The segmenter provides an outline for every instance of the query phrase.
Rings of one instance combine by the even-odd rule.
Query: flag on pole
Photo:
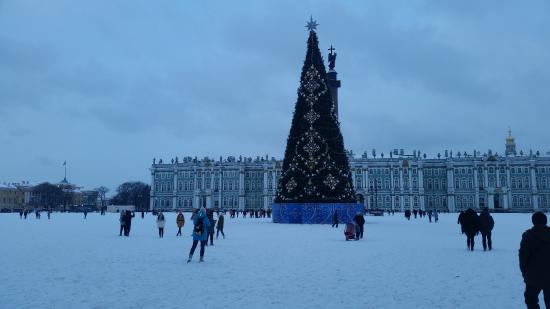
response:
[[[66,159],[63,164],[63,166],[66,166]]]

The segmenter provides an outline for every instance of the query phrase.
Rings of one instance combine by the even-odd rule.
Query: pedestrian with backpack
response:
[[[201,208],[196,216],[194,216],[193,221],[194,226],[192,235],[193,239],[193,243],[191,249],[189,253],[189,257],[187,263],[191,262],[194,252],[200,240],[200,258],[199,262],[204,262],[204,254],[206,243],[207,243],[208,229],[210,227],[210,223],[206,215],[206,212],[204,208]]]

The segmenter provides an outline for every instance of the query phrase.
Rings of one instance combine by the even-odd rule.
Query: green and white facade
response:
[[[360,158],[350,158],[353,181],[358,199],[369,209],[390,209],[401,211],[408,209],[434,209],[456,211],[472,208],[508,209],[522,211],[550,208],[550,157],[537,154],[516,155],[512,135],[507,138],[506,156],[487,154],[464,154],[428,159],[416,153],[410,156],[396,153],[389,157],[367,157],[366,153]],[[273,158],[229,158],[217,160],[205,159],[199,160],[188,157],[181,161],[174,160],[170,163],[156,163],[151,166],[151,207],[157,209],[184,209],[188,210],[202,206],[226,209],[268,209],[275,198],[282,162]]]

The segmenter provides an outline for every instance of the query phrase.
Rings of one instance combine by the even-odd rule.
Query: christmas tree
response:
[[[329,90],[324,63],[318,45],[318,40],[315,30],[316,24],[311,21],[308,25],[309,35],[307,52],[302,71],[298,95],[284,158],[281,176],[279,182],[276,203],[356,203],[355,194],[352,184],[348,158],[344,148],[343,140],[333,101]]]

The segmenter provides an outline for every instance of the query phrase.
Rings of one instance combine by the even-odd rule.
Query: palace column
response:
[[[447,190],[448,208],[450,212],[455,212],[455,198],[454,187],[455,189],[454,180],[454,169],[452,163],[448,165],[447,166],[446,170],[447,174]]]
[[[238,187],[239,195],[239,208],[240,210],[244,210],[245,206],[245,201],[244,182],[244,170],[242,167],[239,171],[239,189]]]
[[[488,175],[488,168],[489,167],[485,166],[484,171],[486,188],[487,194],[487,204],[489,209],[494,209],[494,188],[489,188]]]
[[[177,205],[177,192],[178,188],[177,183],[178,179],[177,168],[176,166],[173,171],[173,181],[172,200],[172,209],[176,209]]]
[[[193,185],[193,208],[200,208],[199,201],[199,193],[198,189],[199,185],[197,181],[197,171],[196,166],[193,170],[193,178],[194,176]]]
[[[266,210],[268,209],[269,202],[268,189],[268,171],[266,166],[264,166],[263,173],[263,209]]]
[[[154,176],[155,174],[154,168],[152,168],[151,171],[151,180],[150,199],[150,204],[149,209],[151,212],[154,208],[155,189],[156,189]],[[27,192],[25,192],[25,197],[27,196]]]
[[[423,182],[423,169],[420,165],[418,168],[418,190],[420,202],[420,206],[422,210],[426,210],[425,203],[424,189]]]
[[[473,166],[474,184],[474,189],[475,195],[474,205],[478,210],[479,208],[479,187],[478,172],[477,165],[475,165]]]
[[[508,188],[508,192],[507,196],[508,202],[506,203],[509,209],[512,202],[512,177],[510,174],[510,166],[508,162],[506,162],[506,185]]]
[[[399,168],[399,188],[400,200],[399,198],[400,204],[400,211],[403,212],[404,210],[404,199],[403,174],[403,170],[401,166]]]
[[[410,165],[407,169],[408,183],[408,193],[407,191],[409,201],[410,209],[413,210],[414,206],[414,199],[412,189],[413,191],[412,184],[412,168]]]
[[[394,183],[393,172],[393,168],[390,164],[390,202],[391,210],[395,210],[394,195],[395,194],[394,189]]]
[[[538,201],[538,191],[536,179],[535,166],[535,160],[531,159],[530,162],[530,179],[532,192],[532,196],[531,196],[533,208],[536,212],[539,208]]]

